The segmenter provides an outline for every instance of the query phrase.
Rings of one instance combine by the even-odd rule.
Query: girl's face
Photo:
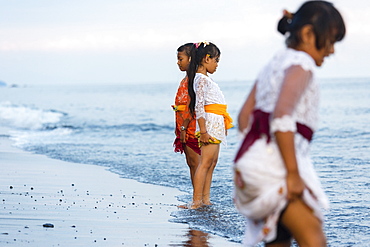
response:
[[[180,71],[186,71],[188,68],[190,62],[189,60],[189,56],[186,55],[185,51],[181,51],[183,52],[178,52],[177,55],[177,64],[179,67]]]
[[[314,60],[316,64],[316,65],[320,67],[323,63],[325,58],[329,56],[335,52],[334,47],[334,42],[328,40],[327,43],[327,45],[319,50],[315,46],[311,53],[309,53]]]
[[[208,57],[207,67],[206,69],[208,73],[213,74],[217,69],[219,61],[220,58],[218,57],[212,58]]]
[[[306,25],[308,26],[303,27],[301,33],[302,37],[302,41],[301,43],[297,48],[297,50],[305,51],[307,53],[314,59],[316,65],[320,67],[323,63],[325,58],[329,56],[335,52],[334,49],[335,38],[334,34],[332,40],[327,40],[326,46],[320,49],[317,49],[316,44],[316,37],[310,25]]]

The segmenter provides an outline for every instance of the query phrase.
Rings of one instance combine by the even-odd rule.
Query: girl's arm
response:
[[[285,132],[277,131],[275,133],[275,137],[287,171],[286,183],[287,183],[287,200],[293,200],[301,196],[305,187],[305,185],[299,174],[299,172],[295,154],[294,137],[294,132]]]
[[[206,127],[206,120],[202,117],[198,119],[198,123],[200,130],[200,140],[199,140],[202,144],[207,145],[208,145],[210,140],[215,141],[215,139],[207,132]]]
[[[206,128],[206,114],[204,108],[204,107],[206,103],[206,97],[208,89],[208,83],[206,78],[202,77],[194,84],[196,88],[195,93],[196,91],[196,100],[195,109],[196,117],[198,122],[200,133],[201,133],[199,141],[206,145],[209,144],[209,140],[211,140],[215,141],[212,136],[209,135]]]
[[[271,123],[271,131],[273,131],[283,160],[287,171],[287,194],[288,200],[293,200],[301,196],[305,187],[305,185],[299,174],[299,173],[295,150],[294,136],[296,131],[296,122],[291,118],[294,109],[312,78],[312,73],[303,69],[301,66],[293,66],[287,69],[286,74],[276,106],[273,113],[273,119]]]
[[[189,119],[185,119],[183,122],[183,125],[181,125],[185,127],[185,130],[180,130],[180,142],[182,143],[186,143],[187,140],[186,137],[188,125],[190,121]]]
[[[256,84],[258,83],[255,83],[245,102],[242,107],[239,113],[238,118],[238,125],[239,131],[243,132],[248,126],[249,124],[249,118],[254,108],[255,104]]]
[[[189,110],[189,108],[187,104],[185,111],[181,112],[180,111],[180,116],[183,121],[182,127],[183,125],[185,128],[185,130],[180,130],[180,142],[182,143],[186,143],[186,136],[187,132],[186,130],[188,127],[189,123],[191,120],[192,116]]]

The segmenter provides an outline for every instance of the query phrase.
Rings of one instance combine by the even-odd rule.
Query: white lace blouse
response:
[[[312,77],[308,85],[301,85],[305,88],[291,115],[286,115],[280,118],[271,119],[270,126],[271,137],[275,131],[289,131],[296,132],[296,121],[311,128],[314,132],[318,127],[319,96],[319,88],[314,77],[315,62],[311,56],[304,52],[288,48],[276,54],[270,62],[260,73],[257,80],[256,101],[255,109],[259,109],[268,113],[273,113],[285,77],[285,73],[287,69],[293,66],[299,66],[304,70],[312,72]],[[302,154],[307,155],[309,151],[309,142],[299,135],[296,135],[295,144],[298,152]],[[299,80],[297,84],[301,83]]]
[[[313,72],[315,67],[315,61],[307,53],[288,48],[287,49],[277,54],[272,60],[261,72],[258,77],[256,96],[256,104],[255,108],[269,113],[273,113],[285,75],[285,71],[290,67],[296,65],[300,66],[304,70]],[[317,130],[319,98],[319,92],[317,84],[313,76],[311,81],[306,88],[291,117],[295,123],[297,121],[308,126],[314,131]],[[288,126],[282,126],[285,125],[281,122],[276,126],[272,126],[272,132],[279,130],[285,131],[289,130],[296,131]],[[297,83],[301,83],[298,80]]]
[[[196,99],[195,110],[196,118],[198,119],[203,117],[206,121],[206,128],[208,133],[212,136],[225,143],[226,139],[225,131],[224,116],[205,112],[204,107],[205,105],[216,104],[226,104],[224,96],[218,85],[209,77],[205,75],[200,73],[196,73],[194,80],[194,90],[196,94]],[[196,131],[199,131],[199,126],[197,122]]]

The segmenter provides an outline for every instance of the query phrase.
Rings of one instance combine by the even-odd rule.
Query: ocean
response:
[[[12,87],[0,87],[0,126],[11,129],[9,136],[19,148],[56,159],[74,162],[103,166],[125,178],[130,178],[145,183],[174,187],[189,194],[178,198],[185,203],[191,201],[192,188],[184,155],[174,153],[172,145],[174,138],[174,114],[170,106],[173,102],[179,82],[167,83],[112,85],[35,85]],[[370,78],[354,79],[320,79],[321,95],[320,127],[314,136],[311,151],[312,158],[321,181],[331,203],[331,209],[325,212],[325,230],[328,240],[329,246],[369,246],[370,238]],[[239,141],[236,128],[229,130],[228,145],[221,147],[220,158],[214,173],[211,195],[211,199],[214,205],[197,210],[179,210],[172,213],[173,222],[189,224],[192,228],[224,237],[233,242],[242,242],[244,228],[244,219],[236,211],[232,201],[232,163]],[[237,115],[252,85],[251,81],[219,82],[228,104],[228,110],[233,119],[237,120]]]

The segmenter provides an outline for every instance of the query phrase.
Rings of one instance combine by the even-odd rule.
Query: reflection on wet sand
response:
[[[169,246],[193,247],[210,247],[208,240],[210,238],[209,234],[198,230],[189,229],[188,233],[185,235],[188,239],[187,240],[182,242],[182,243],[176,244],[172,244]]]

